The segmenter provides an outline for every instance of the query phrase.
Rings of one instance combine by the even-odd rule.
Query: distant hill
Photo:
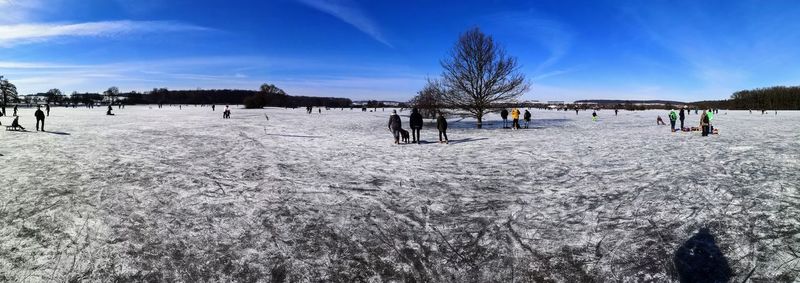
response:
[[[585,103],[608,104],[671,104],[675,105],[690,104],[685,102],[664,100],[620,100],[598,99],[592,100],[578,100],[573,103]]]
[[[773,110],[800,110],[800,86],[776,86],[774,87],[760,88],[749,90],[744,90],[736,92],[728,100],[702,101],[694,102],[694,104],[699,105],[704,108],[710,108],[733,109],[744,110],[751,109],[755,110],[760,109]]]

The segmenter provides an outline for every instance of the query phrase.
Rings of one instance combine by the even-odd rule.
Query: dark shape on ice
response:
[[[47,133],[59,135],[70,135],[70,133],[63,132],[59,132],[47,131],[49,132],[45,132]]]
[[[454,140],[450,140],[449,143],[451,144],[455,144],[468,142],[484,140],[486,140],[489,138],[463,138],[465,139]]]
[[[693,282],[727,282],[731,279],[732,272],[727,260],[722,253],[716,244],[714,236],[710,234],[709,228],[702,228],[693,236],[677,249],[673,260],[678,276],[679,281],[684,283]]]

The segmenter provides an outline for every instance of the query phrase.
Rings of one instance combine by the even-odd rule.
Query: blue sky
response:
[[[408,100],[424,85],[426,77],[437,77],[441,72],[439,61],[446,56],[461,32],[477,26],[500,42],[512,56],[517,57],[533,87],[522,99],[545,100],[571,100],[589,98],[699,100],[728,98],[733,91],[767,86],[800,84],[800,21],[796,20],[800,6],[794,1],[440,1],[299,0],[249,1],[155,0],[0,0],[0,74],[11,80],[23,94],[58,88],[67,93],[74,91],[101,91],[113,85],[123,90],[222,88],[256,89],[261,83],[274,83],[293,95],[340,96],[356,99]]]

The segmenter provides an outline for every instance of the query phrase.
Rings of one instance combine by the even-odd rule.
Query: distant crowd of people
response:
[[[719,109],[713,109],[703,110],[700,114],[700,122],[698,127],[685,127],[685,119],[690,110],[680,109],[677,113],[673,108],[668,115],[670,122],[672,132],[676,132],[680,131],[684,132],[701,131],[701,136],[707,136],[715,133],[712,122],[715,114],[719,113]],[[657,118],[657,125],[666,125],[660,115]],[[676,124],[679,119],[680,123],[680,128],[676,130]],[[698,114],[699,110],[695,109],[695,114]]]
[[[401,138],[408,143],[409,133],[402,128],[402,121],[396,110],[392,110],[392,114],[390,116],[388,124],[388,128],[391,132],[394,138],[394,143],[399,145]],[[417,108],[413,108],[411,113],[409,122],[412,133],[413,139],[411,143],[418,143],[421,141],[421,137],[420,133],[423,125],[423,118]],[[449,141],[447,135],[448,124],[446,119],[444,118],[443,113],[439,112],[437,116],[437,128],[439,135],[439,143],[447,144]]]
[[[512,125],[511,129],[517,130],[522,128],[519,123],[519,120],[521,112],[518,108],[513,108],[511,112],[510,111],[512,121]],[[524,128],[528,128],[532,116],[529,110],[525,110],[523,117],[524,123]],[[503,128],[507,128],[509,112],[505,109],[500,111],[501,118],[503,121]]]

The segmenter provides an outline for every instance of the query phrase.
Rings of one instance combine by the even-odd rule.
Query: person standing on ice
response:
[[[442,112],[439,112],[437,119],[437,128],[439,132],[439,143],[445,143],[445,144],[449,143],[446,133],[446,132],[448,125],[447,121],[444,117]],[[442,140],[442,137],[444,137],[444,140]]]
[[[106,115],[110,115],[113,116],[114,114],[112,112],[113,109],[111,104],[108,105],[108,106]]]
[[[520,129],[519,120],[520,116],[520,112],[518,108],[514,108],[511,113],[512,119],[512,130],[513,128],[515,130]]]
[[[685,115],[684,110],[682,107],[679,112],[680,126],[682,131],[684,129],[684,125]]]
[[[676,121],[677,119],[677,115],[674,110],[671,110],[669,114],[669,117],[671,125],[671,131],[674,132],[675,132]]]
[[[212,112],[215,111],[215,105],[212,105],[211,108],[212,108]]]
[[[396,111],[397,110],[392,110],[392,113],[389,120],[388,125],[389,130],[392,132],[394,138],[394,142],[395,144],[399,144],[400,138],[400,131],[402,128],[401,124],[401,120],[399,116]]]
[[[527,110],[526,110],[523,117],[524,121],[524,128],[526,128],[527,129],[531,120],[531,113]]]
[[[507,123],[508,111],[505,109],[503,109],[500,114],[503,121],[503,128],[507,128]]]
[[[410,115],[410,120],[409,122],[412,134],[412,143],[419,143],[421,140],[420,131],[423,125],[423,118],[421,114],[419,112],[417,108],[412,108],[412,112]]]
[[[592,121],[595,122],[597,121],[598,117],[597,113],[595,112],[597,111],[593,111],[592,116]]]
[[[713,133],[713,122],[714,114],[712,109],[708,109],[707,114],[709,131],[708,133],[709,135]]]
[[[709,132],[709,119],[707,114],[704,110],[703,113],[700,114],[700,126],[702,130],[701,136],[708,136]]]
[[[46,116],[49,117],[50,109],[50,108],[49,104],[46,104],[45,106]]]
[[[618,109],[613,110],[615,111],[615,116],[619,115],[618,114]]]
[[[42,113],[41,106],[37,106],[37,111],[35,112],[36,124],[36,128],[38,132],[40,127],[39,124],[41,121],[41,131],[45,131],[44,126],[45,115],[43,111]]]
[[[17,116],[18,108],[18,107],[16,104],[13,109],[13,116]]]

